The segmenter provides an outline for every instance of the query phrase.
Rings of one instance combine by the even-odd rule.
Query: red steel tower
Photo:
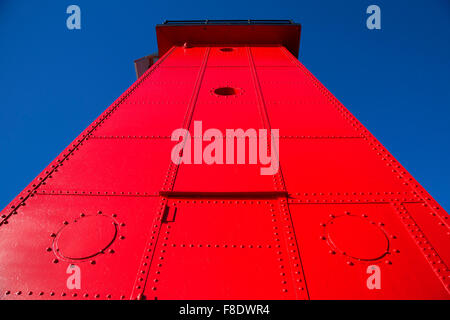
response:
[[[448,215],[380,143],[297,59],[301,25],[286,21],[208,21],[170,21],[156,27],[160,60],[143,59],[137,64],[138,80],[128,89],[81,134],[0,213],[0,298],[5,299],[450,299],[450,233]],[[173,163],[171,155],[175,143],[170,137],[177,128],[185,128],[195,140],[194,124],[201,121],[204,130],[214,128],[224,133],[229,129],[279,129],[279,146],[268,148],[279,155],[279,168],[274,175],[262,175],[260,163]]]

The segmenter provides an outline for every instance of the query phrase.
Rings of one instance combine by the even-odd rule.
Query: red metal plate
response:
[[[214,128],[221,130],[222,135],[226,135],[226,129],[258,129],[263,127],[260,113],[258,108],[255,88],[249,68],[207,68],[199,91],[199,96],[194,110],[190,127],[191,136],[194,137],[194,127],[195,121],[202,121],[202,133],[208,129]],[[250,191],[270,191],[275,189],[272,176],[262,176],[260,170],[262,166],[258,164],[236,164],[182,164],[178,170],[174,191],[209,191],[222,192],[233,191],[237,192]],[[237,95],[221,96],[214,93],[215,88],[229,86],[241,90]],[[193,158],[194,147],[192,138],[192,156]],[[203,142],[203,148],[210,143]],[[224,155],[226,151],[224,142]],[[249,149],[247,144],[246,154]],[[239,181],[238,186],[235,181]]]
[[[173,222],[163,223],[145,290],[145,296],[150,299],[292,299],[296,297],[291,276],[287,248],[284,243],[278,210],[276,201],[251,199],[242,200],[198,199],[169,199],[169,206],[178,208]]]
[[[177,47],[168,58],[164,61],[164,65],[168,67],[190,67],[197,66],[197,67],[201,65],[206,48],[204,47],[186,47],[188,48],[181,47]]]
[[[416,245],[400,220],[392,206],[388,204],[325,204],[290,204],[290,208],[303,266],[311,299],[448,299],[448,294],[445,288],[436,275],[422,252]],[[346,213],[356,217],[367,219],[368,223],[375,223],[389,237],[389,253],[382,258],[366,261],[355,259],[339,251],[335,251],[327,235],[327,224],[332,218],[346,215]],[[341,237],[349,237],[344,241],[352,248],[357,247],[359,254],[370,254],[374,249],[378,250],[380,240],[376,233],[372,234],[373,238],[365,243],[351,243],[361,239],[359,232],[355,233],[349,224],[346,235],[341,233]],[[368,289],[367,280],[371,274],[367,274],[367,268],[371,265],[377,265],[381,270],[381,289]]]
[[[210,67],[231,67],[236,66],[249,67],[249,61],[246,47],[236,46],[224,46],[222,47],[212,47],[209,56],[207,66]]]
[[[162,186],[171,160],[170,155],[173,143],[166,139],[91,139],[87,141],[67,160],[63,164],[39,190],[39,192],[56,193],[76,192],[80,194],[98,194],[113,193],[118,194],[155,193],[159,192]]]
[[[257,68],[257,73],[268,114],[272,128],[279,128],[281,136],[359,136],[358,132],[336,107],[330,103],[326,97],[318,90],[299,68],[268,68]]]
[[[389,240],[385,232],[373,222],[362,217],[351,215],[342,215],[344,216],[335,217],[329,220],[326,224],[326,228],[325,233],[330,245],[334,247],[339,252],[353,258],[361,260],[376,260],[381,258],[389,252]],[[350,230],[351,235],[348,234]]]
[[[221,97],[216,100],[214,104],[206,103],[198,103],[195,108],[193,119],[190,126],[190,131],[192,135],[194,131],[194,121],[201,121],[202,123],[203,132],[209,129],[219,129],[222,133],[224,137],[227,129],[233,130],[242,129],[245,131],[249,129],[254,129],[257,133],[259,128],[264,128],[259,112],[258,107],[256,103],[240,103],[236,100],[229,104],[226,98]]]
[[[287,299],[295,299],[294,290],[289,286],[289,292],[283,292],[284,273],[277,261],[277,250],[269,248],[253,249],[236,247],[218,248],[177,246],[167,249],[164,253],[163,260],[160,268],[155,267],[150,276],[149,287],[144,295],[149,298],[165,299],[207,299],[211,300],[222,299],[268,299],[272,300]],[[162,253],[163,248],[159,248],[158,252]]]
[[[263,166],[257,164],[253,165],[237,164],[231,165],[209,164],[193,165],[195,164],[187,165],[182,164],[178,170],[174,190],[177,191],[196,191],[201,192],[206,190],[209,192],[252,192],[271,191],[276,190],[273,181],[273,176],[260,174],[260,170]]]
[[[9,223],[0,227],[0,246],[2,250],[0,262],[0,298],[17,299],[124,299],[130,298],[143,250],[148,239],[159,201],[157,197],[86,196],[48,195],[36,195],[27,201],[27,205],[18,209],[18,214],[11,217]],[[58,254],[52,246],[55,240],[52,236],[74,224],[74,220],[84,219],[82,213],[87,220],[89,216],[102,215],[107,220],[113,219],[117,224],[117,236],[104,252],[89,259],[75,260],[65,258]],[[99,248],[105,244],[103,235],[111,236],[111,231],[108,224],[94,224],[98,229],[84,228],[84,232],[72,236],[77,236],[70,245],[80,245],[79,250],[69,252],[85,254],[87,251],[79,252],[88,245]],[[70,264],[80,267],[81,289],[69,289],[66,282],[71,275],[66,272]]]
[[[94,134],[97,135],[103,135],[126,136],[131,135],[144,136],[161,135],[170,136],[173,131],[182,126],[185,115],[187,111],[187,107],[193,93],[194,84],[199,72],[199,68],[169,68],[157,67],[140,85],[98,128]],[[165,66],[165,60],[160,65]],[[173,93],[167,95],[168,90]]]
[[[158,104],[177,104],[187,104],[192,96],[192,91],[199,71],[198,67],[187,68],[177,67],[171,68],[167,67],[168,57],[153,71],[150,74],[126,99],[124,102],[131,104],[156,104],[154,107],[162,108]]]
[[[226,113],[229,105],[236,104],[257,104],[257,98],[254,84],[252,78],[252,74],[250,68],[240,67],[228,67],[224,68],[220,67],[207,67],[202,81],[197,103],[202,104],[206,104],[217,105],[216,108],[222,108],[224,112],[219,112],[218,114]],[[237,94],[226,96],[221,96],[214,93],[215,90],[224,87],[236,88]]]
[[[384,161],[382,155],[378,155],[376,150],[372,150],[366,140],[362,139],[280,139],[280,162],[283,172],[287,189],[291,193],[316,193],[375,192],[380,191],[399,192],[410,191],[409,186],[404,185],[403,182],[393,170],[388,161]]]
[[[161,61],[157,68],[151,71],[144,81],[140,83],[138,87],[127,98],[97,129],[94,134],[98,136],[170,136],[174,130],[182,127],[186,114],[188,108],[188,104],[193,94],[195,82],[198,76],[199,71],[199,67],[187,68],[179,67],[164,67],[172,64],[170,62],[173,54],[176,57],[183,53],[182,49],[177,48],[166,58]],[[199,54],[205,53],[203,49]],[[166,94],[170,91],[170,95]]]
[[[225,129],[236,129],[240,128],[246,130],[250,128],[257,129],[262,127],[262,122],[259,110],[255,88],[252,77],[250,68],[217,68],[207,67],[199,91],[198,97],[193,114],[193,121],[198,121],[202,121],[204,130],[211,128],[216,128],[220,130],[225,134]],[[236,89],[236,94],[226,95],[216,94],[216,90],[225,87]],[[193,122],[190,128],[193,129]]]
[[[116,239],[118,231],[118,225],[114,218],[100,214],[97,215],[83,216],[72,221],[66,225],[57,233],[53,244],[55,249],[61,256],[70,260],[78,260],[87,259],[103,253]]]
[[[266,103],[266,105],[271,123],[271,127],[280,129],[280,136],[305,137],[360,137],[361,135],[333,106],[325,104],[315,104],[310,102],[294,101],[286,102],[273,100],[272,102]],[[286,117],[287,113],[291,117]]]
[[[170,239],[180,244],[200,244],[239,245],[243,245],[274,244],[274,222],[277,206],[276,200],[261,200],[197,199],[169,200],[169,206],[177,208],[175,223],[170,224],[171,228]]]
[[[107,137],[156,137],[161,136],[170,137],[173,131],[183,126],[183,122],[187,109],[187,103],[179,101],[164,101],[152,100],[149,96],[149,99],[144,101],[133,104],[124,103],[105,121],[92,134],[96,136]],[[171,119],[167,121],[161,121],[161,119]]]
[[[279,47],[273,46],[275,47],[251,47],[251,51],[255,65],[255,66],[260,67],[258,66],[285,67],[294,66],[294,65],[281,48],[281,46]]]
[[[422,232],[426,235],[426,239],[420,239],[418,240],[425,243],[430,243],[437,252],[445,265],[450,266],[450,251],[448,248],[450,241],[450,231],[448,223],[450,219],[447,215],[442,216],[435,213],[433,209],[426,205],[415,203],[406,203],[404,205],[409,213],[420,228]]]
[[[256,67],[256,71],[263,93],[266,102],[293,103],[301,103],[307,105],[311,105],[311,108],[318,108],[317,105],[326,104],[331,104],[327,98],[313,83],[305,74],[301,69],[293,65],[294,66],[281,68],[279,67]]]

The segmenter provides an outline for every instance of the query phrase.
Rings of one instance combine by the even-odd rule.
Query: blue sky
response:
[[[135,80],[133,60],[157,51],[154,25],[168,19],[291,19],[303,25],[299,59],[393,154],[445,209],[450,210],[450,121],[450,2],[446,0],[414,1],[319,1],[284,0],[170,1],[88,1],[84,0],[24,1],[0,0],[0,88],[1,92],[0,113],[0,208],[6,206],[26,185]],[[82,15],[82,30],[71,31],[66,28],[66,7],[72,4],[80,5]],[[380,5],[382,29],[371,31],[366,28],[366,8],[372,4]]]

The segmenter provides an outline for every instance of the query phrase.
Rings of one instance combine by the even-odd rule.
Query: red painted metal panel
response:
[[[295,67],[277,68],[279,67],[259,67],[256,70],[272,128],[282,128],[281,133],[283,136],[306,137],[304,136],[337,137],[359,136],[359,134],[349,120],[345,118],[343,113],[339,111],[336,107],[329,103],[328,99],[316,88],[301,70]]]
[[[410,191],[409,187],[403,184],[403,180],[396,175],[395,171],[377,150],[373,150],[366,140],[358,138],[336,138],[326,139],[280,139],[280,162],[288,191],[292,193],[335,193],[370,192],[374,193],[378,191],[399,192]]]
[[[405,203],[403,205],[405,210],[412,218],[411,224],[414,229],[419,229],[425,234],[417,235],[413,235],[414,239],[419,245],[427,250],[430,248],[434,248],[441,259],[441,266],[434,265],[436,266],[434,267],[443,268],[450,265],[450,251],[448,247],[450,240],[450,232],[448,231],[449,225],[448,223],[449,219],[448,215],[442,216],[434,212],[434,210],[422,203]]]
[[[0,226],[0,237],[1,257],[0,261],[1,287],[0,297],[7,299],[130,299],[137,270],[157,210],[158,198],[154,197],[89,196],[71,195],[36,195],[27,201],[27,205],[18,209],[17,214],[12,217],[8,224]],[[76,235],[68,231],[73,225],[81,224],[84,219],[90,224],[99,217],[116,222],[117,235],[109,233],[106,224],[94,235],[89,226],[83,225],[77,229]],[[70,275],[67,271],[70,264],[78,266],[80,270],[81,289],[69,289],[66,284]],[[76,260],[62,257],[55,249],[60,247],[61,253],[70,253],[72,258],[82,258],[84,253],[98,253],[90,258]],[[66,247],[71,244],[77,249]],[[111,242],[105,249],[105,243]],[[104,248],[103,254],[98,252]]]
[[[175,220],[163,224],[159,237],[146,286],[145,295],[148,299],[296,299],[295,283],[291,274],[289,248],[283,237],[283,227],[280,223],[281,218],[277,200],[251,199],[216,199],[200,200],[169,199],[168,207],[177,209]],[[299,291],[299,298],[306,298],[306,291]]]
[[[247,67],[207,67],[199,93],[198,99],[198,103],[204,103],[218,105],[217,108],[224,108],[224,110],[218,109],[219,114],[226,114],[227,110],[228,105],[233,104],[254,104],[257,102],[257,98],[252,80],[252,75],[251,70]],[[214,93],[214,90],[222,87],[231,87],[237,89],[237,94],[226,96],[220,96]],[[253,121],[253,118],[248,120]],[[227,107],[223,107],[225,104]]]
[[[178,47],[164,62],[164,66],[169,67],[193,67],[197,66],[198,67],[201,65],[206,47]]]
[[[253,128],[257,130],[264,127],[257,102],[257,98],[250,68],[246,67],[207,67],[202,78],[190,125],[190,133],[192,137],[196,136],[194,130],[194,121],[202,121],[203,132],[210,128],[220,129],[224,136],[227,129],[241,129],[245,130]],[[267,191],[274,190],[273,176],[261,176],[260,172],[261,164],[248,165],[238,164],[235,160],[235,164],[223,165],[193,164],[181,164],[176,179],[174,190],[179,191],[209,191],[224,192],[239,191],[243,192],[254,191]],[[231,87],[239,89],[238,94],[227,96],[218,95],[213,91],[222,87]],[[207,146],[207,141],[202,144]],[[223,139],[221,144],[225,146]],[[204,59],[209,59],[209,55]],[[235,181],[239,181],[237,186]]]
[[[233,67],[237,66],[244,67],[248,67],[248,58],[247,51],[246,47],[237,47],[233,45],[229,47],[215,47],[211,48],[207,66],[210,67]]]
[[[170,67],[166,60],[161,62],[160,67],[149,74],[147,78],[143,81],[139,87],[134,90],[132,95],[128,96],[125,102],[140,104],[138,103],[166,104],[186,104],[191,94],[198,71],[198,67],[191,67],[187,68],[181,67]],[[179,48],[173,52],[176,53],[184,50]],[[168,91],[170,91],[170,96],[168,95]]]
[[[313,102],[293,101],[278,101],[274,99],[266,104],[271,124],[275,128],[285,128],[281,133],[285,137],[296,137],[300,138],[309,137],[358,137],[358,133],[352,125],[346,121],[337,111],[328,105],[320,105]],[[286,119],[285,114],[290,114],[291,116]],[[298,88],[292,88],[294,91]]]
[[[393,206],[387,203],[383,204],[291,204],[290,208],[311,299],[448,299],[448,293],[424,256],[406,230]],[[381,289],[368,290],[367,279],[371,276],[367,272],[367,268],[372,265],[380,267]],[[361,227],[367,225],[364,230],[366,234],[361,234],[356,230],[352,230],[352,219],[361,220],[357,225]],[[380,258],[376,259],[380,252],[385,254]],[[388,240],[388,246],[385,246],[384,237]],[[332,228],[333,224],[338,224],[336,228]]]
[[[47,180],[39,190],[48,194],[63,193],[108,194],[134,194],[138,193],[157,194],[164,181],[166,172],[169,166],[172,143],[166,139],[128,139],[90,138],[63,163]]]
[[[293,67],[294,65],[290,59],[285,55],[281,46],[275,46],[273,47],[251,47],[251,51],[256,67],[266,66],[273,67]]]
[[[156,137],[170,137],[174,129],[182,127],[186,111],[186,102],[179,101],[174,101],[170,102],[154,100],[141,100],[134,103],[124,103],[113,113],[108,120],[104,122],[97,128],[93,134],[97,137],[145,137],[149,138]],[[171,108],[160,107],[169,105]],[[161,119],[167,119],[167,121],[161,121]],[[122,120],[127,118],[127,122]],[[177,88],[177,85],[171,87]]]
[[[182,127],[187,110],[187,106],[189,99],[194,87],[195,80],[198,74],[198,68],[179,68],[175,67],[167,68],[160,67],[149,75],[146,79],[108,118],[108,120],[101,123],[94,133],[97,136],[170,136],[174,129]],[[166,93],[170,91],[170,96]],[[164,66],[165,62],[161,64]]]
[[[274,184],[273,177],[268,175],[261,175],[259,170],[263,167],[257,164],[251,165],[240,164],[230,165],[223,165],[223,169],[216,165],[200,164],[196,164],[188,165],[182,164],[179,169],[176,179],[174,191],[195,191],[200,192],[206,189],[210,192],[255,192],[272,191],[276,190]]]
[[[251,46],[227,44],[226,48],[189,45],[170,49],[60,155],[1,213],[0,228],[0,299],[36,298],[51,299],[71,298],[194,299],[305,299],[334,298],[341,299],[450,298],[448,215],[393,157],[321,83],[276,40],[265,46]],[[281,168],[275,175],[261,175],[261,164],[174,164],[171,160],[172,147],[177,144],[168,138],[175,129],[186,128],[194,135],[194,121],[202,121],[202,132],[213,127],[225,134],[227,129],[279,129],[281,138],[278,152]],[[82,271],[82,289],[67,288],[67,265],[78,264]],[[381,273],[381,290],[367,287],[369,265],[379,266]],[[228,39],[227,30],[207,27]]]

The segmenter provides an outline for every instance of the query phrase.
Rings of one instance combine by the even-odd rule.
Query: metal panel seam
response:
[[[249,65],[251,70],[252,78],[256,93],[258,101],[258,108],[263,124],[267,130],[271,130],[270,122],[267,111],[261,87],[259,83],[258,75],[257,74],[251,49],[250,47],[246,47],[249,61]],[[279,166],[278,171],[273,177],[273,179],[275,190],[278,190],[278,186],[281,186],[281,189],[285,191],[286,187],[282,172],[282,168],[279,155],[279,150],[272,150],[272,154],[274,151],[279,162]],[[268,139],[268,148],[270,147]],[[270,139],[273,139],[272,134]]]
[[[422,254],[437,277],[443,285],[446,290],[450,293],[450,280],[448,276],[449,271],[448,267],[445,263],[440,257],[437,251],[432,245],[426,236],[423,232],[418,224],[409,213],[407,209],[402,202],[392,202],[395,212],[410,236],[419,249]],[[428,253],[430,250],[432,254]],[[423,252],[427,250],[427,253]]]
[[[298,241],[296,236],[291,214],[288,203],[288,198],[286,197],[285,199],[279,198],[280,211],[285,211],[282,213],[288,217],[284,218],[286,229],[293,229],[285,231],[289,236],[291,231],[294,237],[283,235],[286,247],[288,250],[287,254],[291,256],[290,263],[291,279],[295,280],[295,275],[293,275],[299,271],[294,271],[295,267],[302,271],[300,276],[304,282],[307,299],[310,299],[310,297],[299,249]],[[247,52],[253,81],[258,99],[258,105],[263,122],[268,130],[271,130],[270,122],[263,95],[253,58],[251,48],[247,46]],[[277,190],[277,184],[281,184],[283,190],[286,190],[281,163],[279,163],[279,167],[278,172],[274,178],[275,189]],[[289,252],[289,239],[294,238],[297,255],[293,252]],[[300,269],[293,265],[293,258],[297,258],[298,256]],[[272,150],[273,153],[275,151],[278,159],[280,161],[279,154],[279,150]],[[301,298],[296,287],[295,293],[297,298]],[[299,290],[303,290],[303,287],[300,287]],[[270,139],[273,139],[272,135]],[[281,207],[286,207],[282,209]]]
[[[162,197],[161,205],[154,219],[148,240],[145,247],[141,261],[140,267],[137,273],[134,287],[131,295],[131,299],[146,299],[143,295],[146,287],[150,268],[152,264],[156,246],[159,239],[162,225],[162,218],[165,209],[168,203],[168,199],[166,197]],[[207,61],[210,51],[209,46],[205,51],[202,63],[200,67],[192,95],[187,108],[183,125],[184,128],[188,129],[191,121],[198,95],[200,90],[204,75]],[[172,162],[170,162],[164,183],[162,187],[162,191],[172,191],[179,165],[176,165]]]
[[[195,107],[203,80],[210,51],[210,47],[207,47],[205,51],[201,66],[200,66],[198,75],[194,86],[192,95],[187,108],[183,124],[183,128],[189,130],[190,123],[191,123]],[[179,168],[179,164],[177,165],[172,162],[169,165],[169,166],[165,181],[162,187],[162,191],[172,191],[174,186],[177,173]],[[185,136],[184,141],[187,140]]]

